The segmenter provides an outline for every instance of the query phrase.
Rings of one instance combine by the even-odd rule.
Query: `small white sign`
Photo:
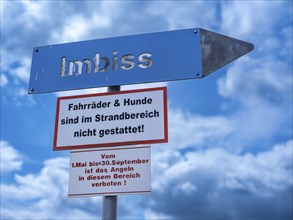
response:
[[[159,143],[168,142],[167,107],[166,87],[155,88],[94,94],[66,97],[59,97],[57,101],[57,105],[54,140],[54,150],[63,150],[115,146]]]
[[[106,195],[129,194],[137,194],[146,193],[151,191],[151,151],[150,146],[142,146],[140,147],[103,149],[82,151],[71,151],[70,156],[69,190],[68,195],[70,197],[78,197],[89,196]]]

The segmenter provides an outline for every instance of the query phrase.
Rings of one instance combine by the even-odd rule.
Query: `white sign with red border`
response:
[[[115,146],[160,143],[168,142],[167,105],[166,87],[152,88],[136,90],[123,91],[94,94],[64,97],[57,98],[57,104],[54,139],[54,150],[63,150]]]
[[[71,151],[70,156],[69,190],[68,195],[70,197],[78,197],[89,196],[106,195],[129,194],[136,194],[147,193],[151,191],[151,150],[150,146],[141,146],[139,147],[116,148],[79,151]]]

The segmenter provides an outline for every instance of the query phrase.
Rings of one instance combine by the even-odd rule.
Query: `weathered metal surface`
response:
[[[223,35],[202,29],[200,29],[201,52],[202,64],[202,72],[203,78],[213,72],[227,64],[233,61],[247,53],[253,50],[254,47],[253,44],[249,43],[239,40]]]

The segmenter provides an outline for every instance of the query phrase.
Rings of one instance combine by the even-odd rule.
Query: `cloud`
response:
[[[146,11],[151,17],[161,21],[162,23],[170,29],[197,28],[195,27],[208,28],[214,26],[218,20],[217,21],[218,16],[216,11],[217,7],[217,3],[212,2],[196,1],[183,1],[178,4],[178,2],[172,1],[157,2],[153,1],[146,7]],[[169,15],[172,13],[172,16]]]
[[[292,188],[293,184],[292,175],[292,150],[293,140],[273,146],[271,150],[259,153],[255,155],[249,153],[242,155],[229,153],[229,152],[218,148],[201,151],[189,152],[176,158],[175,162],[171,164],[167,162],[171,157],[174,162],[174,153],[170,152],[169,157],[159,155],[153,158],[153,164],[157,164],[168,163],[164,169],[155,169],[153,172],[153,196],[150,201],[146,201],[147,206],[151,208],[145,213],[158,213],[158,215],[165,215],[176,219],[181,218],[223,218],[227,219],[244,218],[267,219],[290,219],[292,208]],[[253,204],[257,204],[257,209]]]
[[[10,73],[15,76],[19,79],[23,81],[24,82],[28,83],[30,74],[30,71],[31,59],[27,58],[25,58],[19,61],[15,67],[10,68]]]
[[[147,209],[144,213],[144,218],[147,219],[162,219],[166,220],[171,219],[175,219],[165,214],[161,213],[154,212],[150,209]]]
[[[219,93],[223,98],[223,111],[229,112],[234,111],[229,117],[236,129],[229,138],[230,146],[236,145],[249,147],[260,141],[266,144],[279,135],[285,136],[289,136],[292,131],[292,126],[287,122],[292,121],[292,90],[293,86],[292,75],[292,64],[284,60],[268,56],[264,56],[260,58],[245,57],[231,65],[226,75],[218,80],[218,89]]]
[[[215,145],[219,140],[223,140],[228,135],[230,135],[234,128],[232,121],[224,117],[220,116],[207,116],[195,115],[188,112],[183,112],[179,109],[175,110],[170,107],[168,111],[169,117],[169,134],[170,140],[169,147],[176,149],[184,148],[190,146],[194,146],[200,148],[211,146]]]
[[[0,77],[0,87],[4,87],[8,84],[8,80],[6,76],[7,75],[1,74]]]
[[[239,1],[233,2],[221,2],[222,10],[222,31],[228,35],[234,36],[252,42],[255,47],[251,53],[233,63],[227,72],[227,76],[219,80],[219,91],[222,96],[240,100],[244,104],[254,104],[265,101],[277,105],[292,100],[292,9],[292,2],[288,1],[274,1],[269,4],[265,1],[252,1],[247,4]]]
[[[261,1],[255,1],[248,4],[237,2],[229,3],[223,2],[222,16],[224,21],[222,27],[223,31],[227,32],[233,36],[241,36],[248,39],[251,38],[251,42],[255,45],[255,49],[251,53],[232,63],[227,70],[227,74],[218,80],[218,92],[224,98],[222,102],[222,108],[223,112],[233,112],[229,117],[237,130],[237,132],[232,133],[226,143],[248,149],[258,143],[263,143],[263,145],[267,145],[278,136],[288,137],[292,132],[292,126],[287,122],[292,121],[292,90],[293,86],[292,75],[292,18],[292,14],[290,10],[292,7],[292,2],[283,2],[275,1],[271,4]],[[282,13],[274,13],[277,10]]]
[[[110,22],[109,18],[103,14],[99,13],[95,10],[90,13],[90,18],[75,12],[88,7],[92,10],[96,6],[99,8],[100,3],[96,3],[86,2],[84,5],[79,2],[74,2],[70,5],[63,1],[20,1],[14,2],[6,1],[1,4],[1,14],[1,44],[2,46],[1,51],[3,66],[1,62],[2,71],[8,72],[13,77],[27,84],[29,78],[32,50],[35,46],[58,43],[65,41],[72,41],[81,40],[90,36],[93,31],[96,33],[109,26]]]
[[[292,19],[292,2],[288,1],[273,1],[269,4],[265,1],[250,1],[249,3],[245,3],[240,1],[228,2],[223,1],[221,3],[222,11],[221,9],[222,23],[222,30],[226,32],[232,36],[244,36],[253,35],[258,37],[266,35],[270,35],[276,31],[281,26],[290,24],[292,20],[290,22],[290,16]],[[266,40],[262,38],[261,41]],[[277,10],[280,13],[276,13]]]
[[[11,86],[6,90],[20,90],[12,88],[17,87],[28,87],[29,80],[32,50],[34,46],[55,44],[67,42],[77,41],[123,35],[127,35],[133,33],[139,33],[140,30],[146,31],[152,29],[154,22],[141,18],[148,17],[146,10],[138,11],[136,7],[141,4],[130,2],[118,2],[92,1],[81,2],[77,1],[67,4],[66,1],[23,1],[13,2],[5,1],[3,4],[2,26],[1,27],[2,46],[1,55],[2,55],[1,66],[2,71],[11,76]],[[104,91],[104,89],[99,90],[84,90],[79,93],[87,92]],[[69,91],[67,94],[76,94],[76,92]],[[14,92],[5,93],[6,97]],[[140,19],[140,28],[136,25]],[[125,20],[120,18],[125,16]],[[14,94],[16,97],[19,93]],[[146,25],[149,26],[146,30]]]
[[[53,219],[94,219],[101,218],[102,198],[101,196],[98,197],[68,198],[69,162],[69,157],[56,157],[45,160],[40,171],[36,173],[16,174],[14,183],[1,183],[1,219]],[[118,206],[119,210],[119,215],[125,217],[125,219],[134,218],[140,219],[142,215],[141,207],[136,206],[140,203],[141,198],[133,196],[127,197],[123,196],[119,198]],[[17,212],[13,211],[17,209]]]
[[[268,57],[258,58],[252,58],[248,57],[240,60],[232,65],[228,70],[226,76],[218,80],[218,87],[219,93],[224,97],[240,100],[244,105],[251,106],[256,105],[256,103],[281,104],[288,101],[292,96],[292,88],[293,84],[292,79],[292,69],[288,63],[278,59],[273,59]]]
[[[243,106],[254,108],[257,106],[266,105],[282,107],[292,100],[292,88],[293,84],[292,79],[292,2],[273,1],[270,5],[263,1],[252,1],[247,4],[238,1],[233,2],[222,2],[222,16],[223,20],[222,27],[223,31],[234,36],[240,36],[245,39],[245,35],[250,38],[255,47],[251,53],[233,63],[229,68],[226,75],[218,81],[218,88],[220,95],[226,98],[240,101]],[[281,13],[274,13],[277,11]]]
[[[67,199],[68,183],[68,170],[69,158],[57,157],[45,161],[41,170],[38,174],[15,175],[15,184],[1,184],[1,218],[6,219],[51,219],[53,215],[57,219],[93,219],[100,215],[101,212],[97,206],[97,202],[101,201],[100,197],[96,198],[72,199]],[[17,209],[17,212],[13,211]]]
[[[278,78],[284,79],[284,74],[288,79],[288,74],[292,72],[292,21],[292,2],[288,1],[273,1],[269,4],[265,1],[252,1],[247,4],[240,1],[236,1],[232,2],[221,2],[222,11],[221,14],[223,22],[222,23],[222,32],[228,35],[250,42],[254,44],[254,51],[247,55],[245,55],[246,58],[251,57],[244,62],[247,66],[244,79],[247,83],[243,83],[246,87],[249,83],[252,86],[254,82],[248,83],[248,79],[252,77],[262,79],[266,82],[265,76],[272,75],[271,79],[276,79],[276,83],[280,81]],[[238,64],[243,58],[238,61],[234,62],[232,69],[237,71]],[[282,71],[287,68],[287,73]],[[244,69],[240,67],[240,72]],[[292,78],[288,81],[292,83]],[[257,88],[257,85],[253,87]],[[275,13],[277,11],[280,13]]]
[[[249,92],[247,92],[246,97],[243,93],[243,102],[247,104],[241,103],[235,106],[238,101],[226,101],[226,109],[222,112],[228,112],[228,114],[224,114],[205,116],[177,108],[172,107],[172,100],[169,100],[168,117],[168,124],[169,139],[168,148],[186,150],[191,148],[204,149],[216,147],[220,147],[232,152],[244,152],[250,150],[257,152],[265,149],[274,142],[279,135],[283,137],[290,137],[292,133],[292,125],[287,122],[292,120],[292,106],[290,103],[290,97],[283,98],[286,100],[277,101],[278,104],[273,103],[277,100],[270,101],[264,98],[259,94],[260,98],[255,98],[256,93],[251,93],[252,98],[249,99]]]
[[[68,159],[62,158],[53,158],[55,159],[48,160],[44,162],[44,167],[41,171],[39,175],[29,174],[25,176],[22,176],[18,174],[15,175],[16,182],[18,183],[18,186],[5,186],[7,185],[2,186],[4,190],[3,195],[5,197],[10,195],[13,193],[15,199],[23,200],[27,200],[39,198],[49,194],[51,198],[57,197],[61,194],[65,194],[66,191],[61,193],[59,190],[52,190],[55,184],[58,186],[62,186],[63,189],[66,189],[66,182],[68,174],[67,175],[68,165]]]
[[[145,219],[158,219],[163,218],[172,219],[196,217],[203,218],[211,217],[226,218],[252,217],[262,219],[270,219],[274,217],[286,219],[291,212],[290,199],[290,190],[292,190],[292,148],[293,140],[275,145],[272,149],[255,155],[248,153],[242,155],[234,154],[219,148],[187,152],[183,154],[176,150],[169,149],[153,154],[153,163],[152,193],[142,199],[135,199],[131,196],[119,199],[124,202],[119,205],[120,215],[129,217],[140,211],[144,210]],[[15,184],[1,184],[1,219],[46,219],[50,218],[75,219],[93,219],[102,214],[97,204],[101,204],[101,197],[71,199],[67,199],[68,175],[68,167],[69,159],[65,157],[46,159],[40,172],[35,174],[15,175]],[[257,202],[258,208],[250,205]],[[127,208],[134,206],[136,211]],[[275,201],[279,201],[277,207]],[[13,212],[16,208],[19,212]]]
[[[1,152],[1,173],[5,173],[9,172],[16,171],[20,170],[23,164],[23,157],[20,153],[19,151],[18,151],[6,141],[0,140]]]
[[[62,31],[58,30],[53,31],[52,36],[52,41],[61,43],[62,42],[71,42],[80,40],[88,37],[89,33],[94,32],[92,31],[102,30],[105,28],[109,28],[111,25],[111,21],[109,17],[105,15],[95,14],[93,14],[89,20],[89,16],[75,15],[73,16],[69,19],[65,20],[62,27]]]

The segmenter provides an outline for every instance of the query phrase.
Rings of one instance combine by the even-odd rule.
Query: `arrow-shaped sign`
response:
[[[155,82],[200,78],[207,76],[214,71],[253,50],[253,45],[249,43],[219,34],[199,28],[189,29],[119,37],[93,40],[63,44],[43,46],[34,48],[31,71],[29,90],[30,94],[99,87],[131,84]]]

